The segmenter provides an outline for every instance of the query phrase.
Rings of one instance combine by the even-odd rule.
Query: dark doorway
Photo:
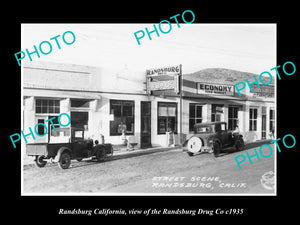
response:
[[[142,101],[141,104],[141,148],[144,148],[151,147],[151,102],[146,101]]]
[[[266,115],[262,115],[262,139],[266,139]]]
[[[262,139],[266,139],[266,107],[262,107]]]

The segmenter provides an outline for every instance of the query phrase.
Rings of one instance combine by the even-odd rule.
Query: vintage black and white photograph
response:
[[[21,142],[21,195],[173,195],[276,195],[276,153],[276,144],[272,141],[277,138],[276,116],[276,86],[278,78],[274,68],[278,65],[276,59],[276,23],[230,23],[226,24],[208,23],[201,24],[192,22],[191,12],[187,11],[185,17],[157,23],[122,24],[106,23],[37,24],[21,23],[21,51],[15,55],[21,69],[21,134],[11,137],[12,143]],[[291,73],[293,66],[287,62],[286,73]]]

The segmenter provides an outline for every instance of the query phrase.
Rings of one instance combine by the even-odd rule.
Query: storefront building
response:
[[[180,136],[184,139],[193,134],[193,127],[195,123],[215,121],[227,121],[229,129],[234,129],[237,124],[240,131],[244,136],[246,142],[270,138],[275,128],[275,107],[274,86],[265,86],[260,89],[253,88],[253,92],[245,89],[241,98],[234,90],[234,84],[248,78],[240,75],[236,77],[237,71],[223,70],[207,71],[203,69],[200,73],[188,74],[183,74],[180,80],[169,81],[162,76],[161,80],[151,83],[152,92],[148,90],[149,84],[146,80],[147,75],[152,76],[156,71],[131,71],[126,68],[119,70],[87,66],[40,62],[25,62],[22,72],[23,86],[23,112],[22,129],[26,135],[29,127],[33,127],[38,123],[43,123],[48,119],[61,113],[68,113],[71,118],[70,127],[81,128],[85,130],[85,137],[100,140],[102,134],[106,142],[118,145],[122,143],[121,136],[125,129],[126,138],[131,142],[138,143],[138,148],[154,147],[167,145],[166,132],[172,130],[175,134],[176,144],[180,144]],[[42,137],[36,136],[35,141],[28,135],[27,142],[69,142],[70,133],[68,129],[59,129],[58,121],[53,121],[58,130],[54,131],[48,124],[50,130],[49,134]],[[44,134],[44,126],[39,126],[38,133]]]
[[[224,69],[208,69],[194,74],[183,77],[183,84],[184,104],[183,108],[189,109],[182,121],[189,121],[189,126],[185,126],[184,133],[191,133],[194,123],[202,122],[227,121],[227,129],[234,130],[237,125],[241,134],[243,134],[245,142],[251,142],[263,139],[269,139],[273,137],[275,130],[275,90],[274,85],[266,86],[262,85],[259,89],[256,84],[252,86],[252,93],[248,87],[243,90],[241,97],[236,93],[234,83],[247,80],[254,81],[254,74],[245,73]],[[211,73],[215,74],[211,79]],[[243,73],[238,75],[235,73]]]

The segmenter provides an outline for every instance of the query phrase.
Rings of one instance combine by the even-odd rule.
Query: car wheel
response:
[[[237,151],[240,151],[244,149],[244,142],[242,138],[239,138],[236,143],[235,146]]]
[[[58,166],[62,169],[68,169],[71,163],[71,157],[69,153],[67,152],[63,152],[60,157],[58,164]]]
[[[214,156],[217,157],[218,157],[221,151],[221,146],[219,142],[214,142],[213,146]]]
[[[40,168],[44,167],[47,163],[47,161],[44,161],[45,157],[46,156],[40,155],[38,156],[36,156],[36,158],[35,163],[38,168]]]
[[[97,148],[96,157],[96,158],[98,162],[105,161],[106,157],[105,149],[99,148],[98,150]]]

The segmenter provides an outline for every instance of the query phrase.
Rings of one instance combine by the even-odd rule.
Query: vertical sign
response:
[[[151,69],[146,70],[146,90],[148,95],[149,95],[153,92],[151,91],[169,90],[174,91],[176,95],[179,95],[180,99],[180,108],[179,113],[180,121],[179,126],[180,124],[179,131],[179,142],[181,146],[183,142],[182,127],[183,123],[182,118],[182,106],[183,108],[182,100],[183,102],[182,95],[182,64],[179,65],[166,67]]]
[[[150,69],[146,70],[146,88],[147,94],[151,94],[151,91],[164,90],[173,90],[176,94],[180,94],[180,81],[182,72],[181,71],[181,64],[179,65],[166,67]]]

